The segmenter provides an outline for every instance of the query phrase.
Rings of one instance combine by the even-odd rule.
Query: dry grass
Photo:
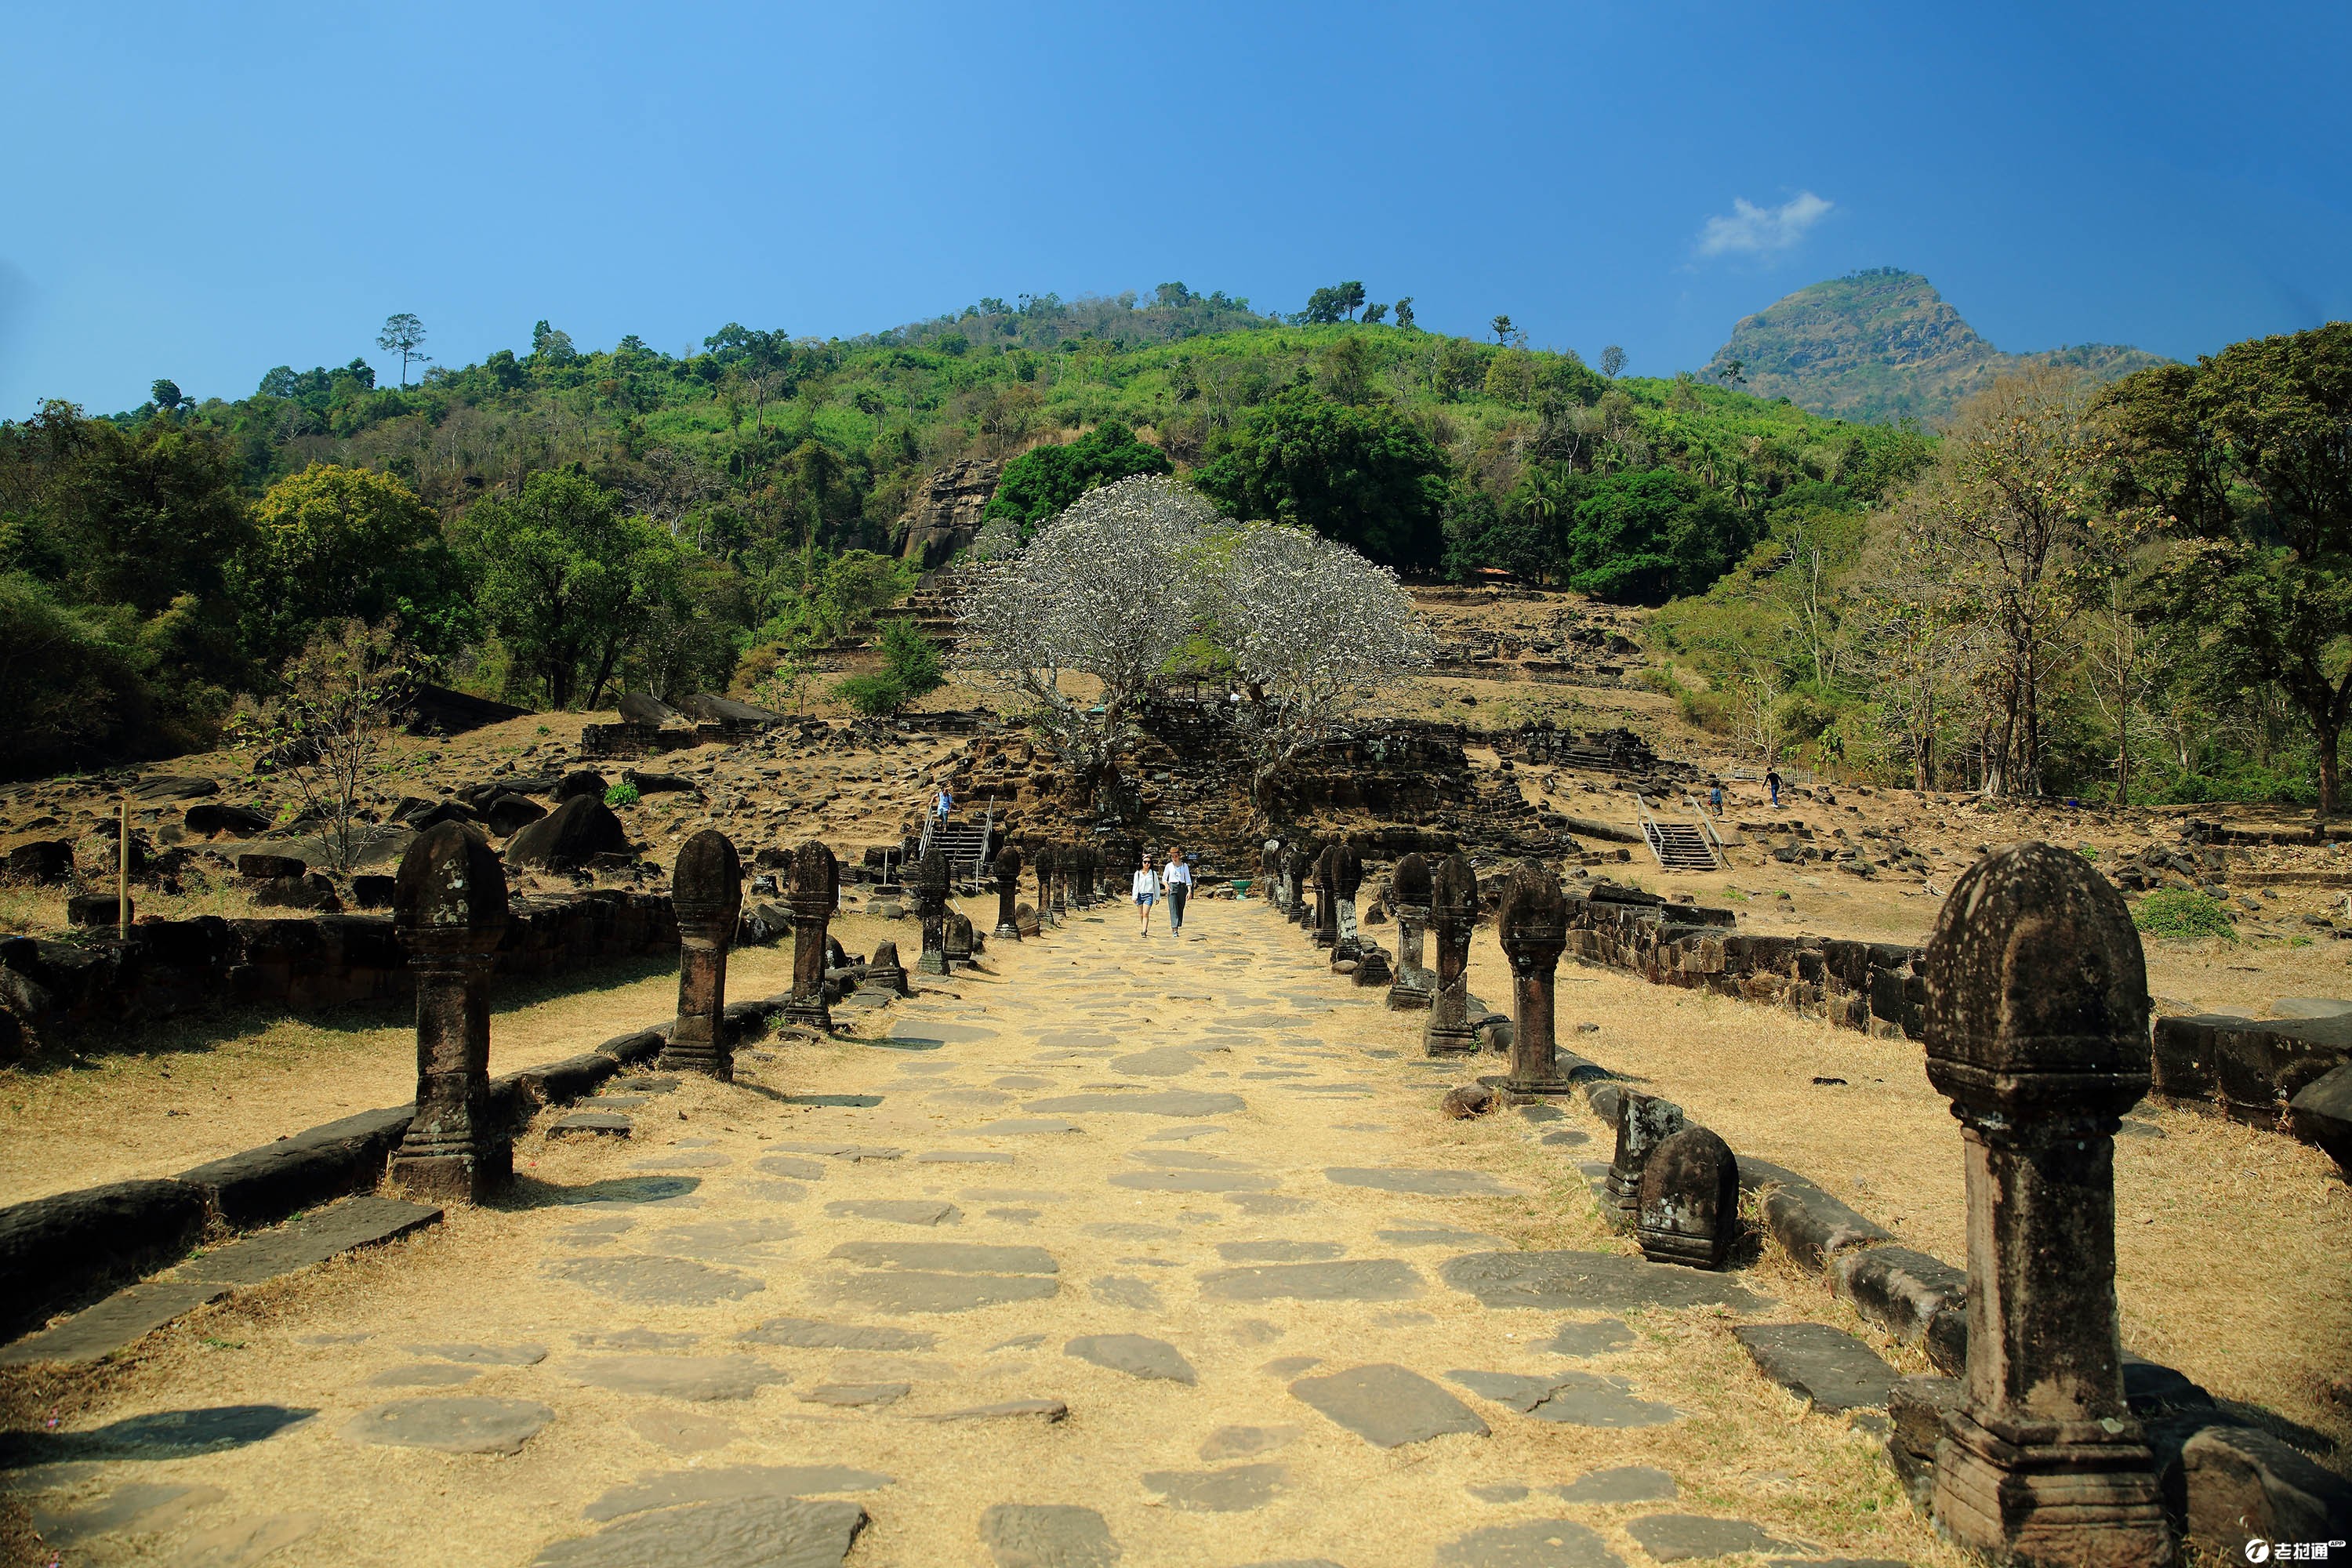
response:
[[[2142,1107],[2117,1141],[2118,1290],[2126,1345],[2185,1372],[2217,1394],[2265,1405],[2344,1441],[2352,1441],[2352,1423],[2325,1386],[2352,1363],[2352,1190],[2317,1149],[2193,1110]],[[1612,971],[1564,964],[1560,972],[1559,1026],[1567,1047],[1681,1104],[1741,1152],[1802,1173],[1914,1247],[1959,1266],[1967,1258],[1960,1136],[1947,1102],[1929,1087],[1916,1042],[1877,1039],[1775,1009],[1649,984]],[[1500,955],[1483,939],[1474,953],[1473,987],[1487,998],[1508,995]]]

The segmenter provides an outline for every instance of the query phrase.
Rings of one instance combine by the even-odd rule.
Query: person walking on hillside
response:
[[[944,824],[951,813],[953,805],[951,795],[944,784],[940,787],[933,804],[934,814],[938,820]]]
[[[1149,937],[1151,910],[1159,898],[1161,887],[1147,851],[1141,858],[1132,880],[1132,898],[1141,912],[1140,935]]]
[[[1719,820],[1723,815],[1724,795],[1720,779],[1710,780],[1710,797],[1711,814]]]
[[[1181,936],[1187,904],[1193,883],[1192,868],[1177,846],[1171,844],[1168,852],[1168,860],[1160,874],[1160,880],[1169,902],[1171,936]]]
[[[1782,780],[1776,770],[1770,770],[1766,776],[1766,782],[1770,794],[1771,805],[1777,809],[1780,804],[1779,796]]]

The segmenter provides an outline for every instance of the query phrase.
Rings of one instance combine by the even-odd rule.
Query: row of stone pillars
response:
[[[1959,879],[1945,902],[1924,959],[1926,1072],[1962,1125],[1967,1205],[1969,1342],[1961,1405],[1946,1415],[1937,1454],[1934,1511],[1939,1526],[1959,1542],[2001,1562],[2056,1568],[2162,1567],[2178,1562],[2147,1437],[2126,1404],[2115,1286],[2114,1139],[2122,1117],[2149,1089],[2148,1002],[2142,943],[2120,894],[2077,854],[2028,843],[1989,854]],[[1566,942],[1567,901],[1555,873],[1531,859],[1512,868],[1499,892],[1496,937],[1511,966],[1516,1031],[1508,1072],[1494,1083],[1510,1099],[1565,1093],[1555,1047],[1555,970]],[[1480,903],[1475,870],[1465,858],[1406,856],[1395,867],[1390,891],[1403,936],[1394,999],[1412,993],[1424,921],[1438,944],[1424,1043],[1433,1056],[1476,1048],[1465,1015],[1467,954]],[[1302,919],[1302,859],[1269,846],[1265,864],[1276,904]],[[1335,901],[1339,881],[1318,876],[1318,892]],[[1318,933],[1337,931],[1334,908],[1317,921]]]
[[[415,980],[418,1070],[415,1114],[392,1163],[392,1177],[401,1187],[438,1201],[479,1202],[512,1180],[510,1137],[490,1107],[488,981],[509,918],[509,891],[503,867],[486,841],[454,822],[421,834],[404,856],[395,879],[394,925]],[[685,841],[674,868],[671,896],[681,945],[677,1013],[660,1059],[665,1067],[732,1079],[732,1042],[725,1015],[727,963],[740,917],[742,876],[740,857],[724,834],[706,829]],[[794,850],[789,901],[794,930],[793,985],[785,1004],[786,1019],[824,1032],[832,1027],[826,988],[829,923],[837,903],[838,867],[831,849],[813,838]]]

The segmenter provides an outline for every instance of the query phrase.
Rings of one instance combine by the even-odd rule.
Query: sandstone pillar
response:
[[[1433,874],[1431,925],[1436,950],[1436,966],[1430,1017],[1424,1028],[1424,1048],[1431,1057],[1475,1051],[1476,1037],[1467,1016],[1467,961],[1478,905],[1475,872],[1466,858],[1457,853],[1440,862]]]
[[[970,918],[951,907],[946,912],[943,928],[943,949],[950,973],[959,968],[968,968],[972,964],[976,949],[974,927]]]
[[[1423,937],[1431,911],[1432,871],[1428,858],[1416,851],[1403,856],[1397,863],[1391,879],[1389,899],[1398,921],[1399,960],[1388,997],[1388,1005],[1393,1010],[1410,1010],[1429,1007],[1433,985],[1423,964]]]
[[[994,862],[993,871],[999,903],[998,918],[993,932],[996,937],[1015,942],[1021,940],[1017,917],[1017,897],[1022,861],[1019,849],[1008,845],[1000,851]]]
[[[1055,875],[1054,865],[1055,850],[1049,845],[1039,847],[1034,860],[1034,867],[1038,885],[1037,916],[1041,929],[1052,923],[1052,894]]]
[[[1685,1128],[1685,1114],[1679,1106],[1658,1096],[1630,1089],[1619,1090],[1614,1152],[1605,1185],[1610,1209],[1604,1215],[1616,1229],[1632,1232],[1638,1226],[1643,1183],[1650,1157],[1660,1145]]]
[[[394,1182],[414,1194],[436,1202],[478,1203],[509,1183],[512,1173],[511,1148],[504,1129],[493,1124],[488,1103],[488,978],[496,950],[509,921],[508,891],[502,868],[487,844],[456,823],[442,823],[418,837],[404,856],[394,881],[395,929],[415,978],[418,1067],[415,1114],[391,1164]]]
[[[1945,902],[1925,957],[1927,1073],[1962,1122],[1968,1206],[1968,1362],[1961,1405],[1947,1414],[1937,1458],[1934,1514],[1956,1541],[2003,1562],[2079,1568],[2173,1564],[2178,1553],[2161,1509],[2153,1454],[2125,1401],[2115,1290],[2114,1132],[2149,1086],[2148,1001],[2141,942],[2120,894],[2075,853],[2032,842],[1994,851],[1962,876]]]
[[[1312,931],[1316,922],[1313,895],[1314,868],[1317,856],[1309,852],[1311,843],[1290,855],[1290,885],[1293,907],[1292,919],[1302,931]]]
[[[1312,935],[1316,946],[1328,949],[1336,947],[1339,938],[1338,900],[1338,861],[1340,846],[1334,844],[1325,847],[1317,858],[1314,870],[1317,901],[1316,919]]]
[[[1558,1068],[1555,1047],[1555,971],[1566,942],[1566,902],[1556,874],[1539,862],[1523,858],[1504,886],[1498,920],[1498,937],[1512,965],[1516,1026],[1509,1069],[1502,1088],[1511,1096],[1530,1097],[1568,1093],[1570,1087]]]
[[[682,847],[672,876],[672,900],[677,921],[681,947],[677,1012],[669,1040],[660,1058],[663,1065],[708,1074],[722,1081],[731,1080],[732,1045],[724,1018],[727,961],[739,918],[741,891],[740,864],[731,841],[714,828],[695,833]]]
[[[1363,880],[1360,856],[1343,841],[1333,847],[1332,883],[1336,908],[1332,963],[1356,959],[1361,955],[1357,914],[1357,897]]]
[[[837,901],[838,867],[832,850],[812,838],[797,847],[792,860],[789,904],[794,929],[793,985],[784,1010],[789,1021],[828,1033],[832,1027],[825,978],[829,921]]]
[[[1259,864],[1258,889],[1271,907],[1278,910],[1287,908],[1281,885],[1281,852],[1279,840],[1267,839],[1262,847]]]
[[[943,853],[936,846],[923,857],[916,870],[915,891],[921,927],[922,946],[917,966],[923,973],[942,976],[950,973],[945,946],[945,925],[948,910],[949,874]]]

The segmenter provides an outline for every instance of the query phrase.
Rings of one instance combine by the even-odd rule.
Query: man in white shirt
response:
[[[1168,862],[1160,875],[1169,901],[1171,935],[1181,936],[1186,906],[1193,881],[1191,867],[1178,847],[1171,845]]]

